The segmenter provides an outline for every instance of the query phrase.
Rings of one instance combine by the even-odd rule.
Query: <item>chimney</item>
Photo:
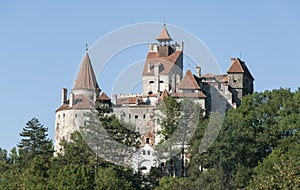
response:
[[[233,64],[236,60],[236,58],[231,58],[231,64]]]
[[[160,78],[159,73],[160,65],[161,65],[158,61],[154,66],[154,76],[156,87],[157,94],[158,98],[160,94]]]
[[[66,103],[65,102],[67,101],[67,89],[66,88],[62,88],[61,97],[61,103],[62,105]]]
[[[197,77],[201,77],[201,67],[200,66],[196,66],[196,75]]]
[[[171,90],[173,94],[176,92],[176,81],[175,74],[172,74],[171,81]]]
[[[69,106],[70,107],[74,106],[73,105],[74,95],[71,91],[70,95]]]
[[[117,94],[113,94],[112,97],[112,102],[115,106],[117,103]]]
[[[95,103],[97,99],[97,93],[95,91],[93,97],[93,102]]]
[[[150,72],[151,70],[151,63],[152,62],[148,61],[147,70],[147,72]]]

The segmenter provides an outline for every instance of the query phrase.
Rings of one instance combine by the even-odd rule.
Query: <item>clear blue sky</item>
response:
[[[49,130],[49,136],[53,139],[55,111],[60,104],[60,92],[62,87],[72,88],[74,78],[84,52],[85,44],[92,44],[104,35],[118,28],[131,24],[143,22],[163,22],[165,17],[167,23],[181,27],[193,33],[207,45],[215,57],[223,72],[227,72],[230,58],[242,56],[255,78],[255,91],[261,91],[282,87],[296,90],[300,84],[300,22],[299,1],[167,1],[156,0],[148,1],[88,1],[14,1],[0,2],[0,72],[1,102],[0,117],[1,121],[0,146],[9,150],[19,142],[19,134],[27,121],[36,116]],[[105,81],[99,80],[101,89],[106,90]]]

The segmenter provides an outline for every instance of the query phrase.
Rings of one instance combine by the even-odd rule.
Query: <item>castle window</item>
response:
[[[160,83],[164,83],[164,81],[160,81]]]
[[[75,114],[75,117],[77,117],[77,114]]]
[[[57,123],[56,128],[56,130],[59,130],[59,123]]]
[[[60,117],[60,113],[58,116],[58,120]]]
[[[150,150],[148,150],[148,155],[150,155]]]
[[[145,154],[146,156],[146,151],[145,150],[142,151],[144,156]]]
[[[233,82],[236,83],[237,81],[238,80],[233,77]]]
[[[142,170],[147,170],[147,167],[146,166],[142,166],[141,169]]]
[[[63,117],[65,117],[65,113],[63,113]]]
[[[131,114],[129,114],[129,119],[131,119]]]
[[[144,114],[143,117],[143,119],[146,119],[146,114]]]
[[[146,144],[149,144],[150,140],[150,138],[146,138]]]
[[[138,115],[135,115],[135,119],[138,119]]]

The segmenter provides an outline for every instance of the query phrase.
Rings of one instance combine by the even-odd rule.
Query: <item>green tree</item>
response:
[[[172,177],[162,177],[159,182],[159,186],[154,189],[156,190],[188,190],[190,189],[190,185],[188,179],[184,178]]]
[[[123,178],[125,177],[119,175],[116,170],[112,167],[107,167],[109,168],[99,168],[98,174],[95,183],[95,189],[98,190],[106,190],[125,189],[123,190],[129,189],[133,189],[132,187],[132,183]]]
[[[48,129],[41,124],[40,123],[37,118],[32,119],[26,123],[26,126],[20,134],[21,138],[22,137],[21,141],[18,145],[19,150],[19,154],[21,158],[24,162],[22,163],[26,165],[26,164],[28,160],[32,160],[35,156],[41,156],[47,159],[51,158],[53,154],[52,143],[52,141],[47,137],[48,135]]]
[[[184,99],[177,100],[172,97],[165,97],[161,103],[158,110],[161,128],[161,130],[157,132],[163,135],[163,138],[161,142],[156,148],[160,159],[164,159],[166,155],[164,150],[168,150],[168,154],[167,156],[172,158],[167,162],[167,173],[171,176],[175,175],[178,176],[186,176],[185,160],[184,156],[188,153],[187,149],[194,134],[197,129],[198,124],[203,118],[203,111],[198,103],[194,102],[198,100],[193,100],[184,98]]]
[[[47,136],[47,128],[40,124],[36,117],[27,122],[26,126],[20,134],[22,138],[20,143],[18,145],[19,150],[19,154],[17,153],[17,149],[13,148],[7,160],[8,165],[7,170],[3,173],[1,182],[0,183],[0,187],[3,189],[47,189],[48,174],[47,174],[49,167],[50,159],[52,156],[52,142]]]
[[[273,152],[261,162],[259,164],[254,170],[255,172],[249,186],[249,189],[299,189],[300,187],[300,144],[299,131],[292,136],[282,140],[278,146],[278,147],[271,151]]]
[[[196,156],[199,161],[206,166],[208,170],[215,169],[223,171],[222,178],[223,187],[230,188],[246,188],[254,172],[254,168],[276,148],[280,145],[282,140],[287,139],[293,135],[300,128],[296,126],[299,124],[298,118],[299,108],[293,104],[299,102],[299,98],[295,99],[295,94],[291,93],[289,89],[278,89],[280,90],[266,91],[261,93],[257,93],[244,97],[242,104],[238,109],[230,109],[226,114],[225,121],[217,139],[207,152]]]
[[[82,165],[76,164],[71,164],[73,163],[65,165],[63,168],[60,169],[56,178],[55,179],[55,185],[58,190],[72,189],[73,190],[79,190],[94,189],[94,171],[90,167]]]
[[[159,119],[160,119],[160,123],[162,127],[161,131],[158,132],[164,136],[163,140],[168,140],[177,128],[179,124],[179,118],[181,114],[181,106],[180,102],[176,101],[175,99],[170,96],[168,97],[164,97],[163,101],[162,102],[159,106],[159,110],[161,113],[162,114]]]

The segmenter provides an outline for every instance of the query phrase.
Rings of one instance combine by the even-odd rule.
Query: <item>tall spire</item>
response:
[[[75,81],[74,88],[72,89],[77,90],[94,90],[99,89],[99,88],[94,71],[89,57],[88,52],[86,52],[86,53],[81,64],[81,67],[76,80]]]
[[[162,30],[160,34],[156,39],[157,41],[162,42],[168,42],[172,41],[172,39],[169,34],[167,30],[165,21],[164,20],[164,25]]]

